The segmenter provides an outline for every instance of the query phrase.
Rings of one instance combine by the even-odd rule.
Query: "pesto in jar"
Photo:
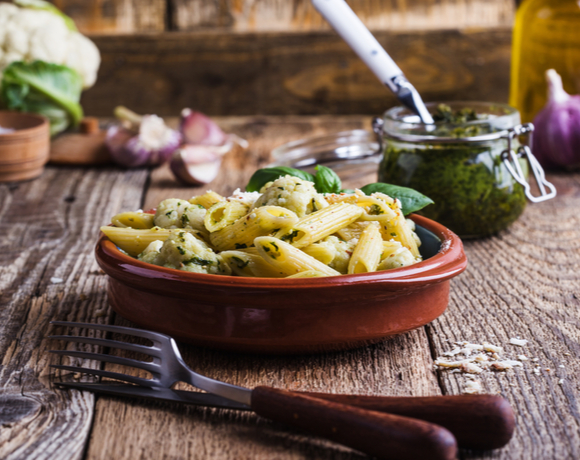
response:
[[[433,142],[433,138],[457,139],[466,138],[502,131],[506,129],[495,121],[503,115],[479,111],[471,107],[454,108],[440,104],[433,112],[436,129],[423,127],[425,132],[418,136],[419,141],[401,140],[389,135],[393,130],[393,124],[389,125],[387,118],[390,111],[385,115],[385,143],[384,156],[379,169],[379,181],[413,188],[428,196],[435,202],[422,210],[420,214],[439,222],[465,238],[486,236],[506,228],[520,216],[527,204],[523,188],[512,176],[501,160],[501,152],[507,148],[507,141],[503,138],[473,142],[469,141],[445,143],[443,139]],[[400,133],[416,135],[417,131],[400,129]],[[522,169],[527,165],[521,162]],[[495,106],[488,106],[491,111]],[[519,116],[515,120],[519,124]],[[500,106],[503,111],[506,106]]]

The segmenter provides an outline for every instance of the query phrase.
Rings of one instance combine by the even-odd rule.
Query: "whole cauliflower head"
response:
[[[321,194],[317,193],[313,183],[290,175],[287,175],[267,184],[259,191],[263,194],[254,203],[253,208],[257,208],[263,206],[280,206],[295,212],[299,218],[317,211],[329,205]]]
[[[65,16],[57,13],[52,5],[36,0],[19,0],[21,7],[8,3],[0,3],[0,72],[14,61],[23,61],[28,62],[38,60],[70,67],[80,75],[85,89],[90,87],[95,83],[101,60],[99,51],[93,42],[75,30],[71,29],[72,21]]]

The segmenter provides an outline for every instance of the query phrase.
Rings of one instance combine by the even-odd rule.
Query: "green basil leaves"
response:
[[[254,173],[246,187],[247,192],[259,191],[264,185],[277,179],[282,176],[289,175],[308,181],[313,182],[318,193],[354,193],[354,191],[341,189],[341,181],[337,174],[329,168],[321,165],[315,167],[316,176],[301,170],[283,166],[259,169]],[[404,216],[417,211],[434,202],[431,199],[413,189],[384,183],[373,183],[360,188],[367,195],[377,192],[383,193],[400,201],[402,206]]]
[[[341,193],[341,180],[335,172],[329,168],[318,164],[315,168],[316,172],[316,176],[314,178],[314,182],[316,190],[320,193]]]
[[[401,202],[401,206],[404,216],[419,210],[430,204],[435,203],[430,198],[413,189],[384,183],[373,183],[360,188],[366,195],[370,195],[376,192],[383,193],[393,198],[397,199]]]

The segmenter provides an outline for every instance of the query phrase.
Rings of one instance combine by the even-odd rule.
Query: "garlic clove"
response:
[[[539,162],[546,168],[560,167],[573,168],[580,166],[580,95],[571,96],[565,92],[560,75],[555,70],[551,69],[546,72],[546,77],[548,85],[548,101],[544,107],[536,116],[534,120],[533,152]]]
[[[173,153],[170,163],[170,167],[173,173],[178,180],[186,184],[195,185],[201,185],[210,183],[216,178],[220,168],[223,155],[232,148],[232,143],[220,146],[184,145]]]
[[[188,108],[184,108],[181,113],[180,128],[184,143],[188,144],[203,145],[213,145],[217,146],[222,145],[227,142],[227,136],[215,122],[205,115],[199,112],[193,111]]]

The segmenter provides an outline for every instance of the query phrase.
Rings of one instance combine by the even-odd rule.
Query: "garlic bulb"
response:
[[[572,168],[580,166],[580,95],[571,96],[564,91],[561,77],[555,70],[551,69],[546,72],[546,77],[548,84],[548,102],[535,118],[533,123],[535,127],[533,143],[533,153],[541,164],[547,168],[561,167]]]

